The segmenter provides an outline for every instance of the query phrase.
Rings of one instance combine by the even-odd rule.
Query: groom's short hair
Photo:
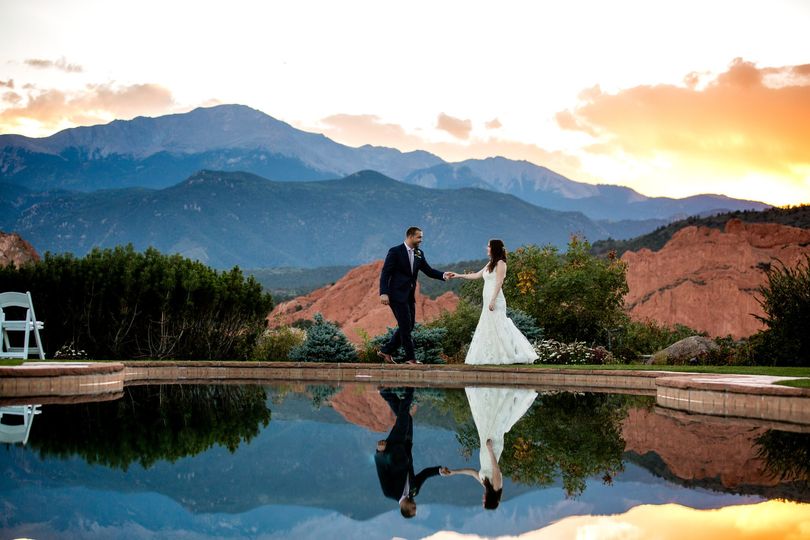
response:
[[[409,227],[406,232],[406,237],[414,236],[417,232],[421,232],[422,231],[420,228],[416,227]]]

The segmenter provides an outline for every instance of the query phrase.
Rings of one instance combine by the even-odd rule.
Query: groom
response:
[[[389,342],[381,348],[378,354],[385,362],[396,363],[393,356],[400,346],[404,346],[406,362],[410,364],[419,363],[415,359],[414,345],[411,334],[415,323],[415,292],[418,271],[421,271],[433,279],[445,280],[453,274],[434,270],[427,262],[424,254],[419,248],[423,238],[423,231],[417,227],[410,227],[407,231],[404,243],[391,248],[385,259],[380,278],[380,297],[382,305],[389,305],[399,326]]]
[[[410,410],[414,395],[414,387],[404,388],[404,396],[400,397],[394,388],[381,388],[380,393],[396,417],[395,424],[386,440],[378,441],[375,456],[375,463],[381,488],[385,496],[398,501],[402,517],[411,518],[416,515],[417,506],[415,499],[427,478],[443,475],[441,466],[427,467],[416,475],[414,471],[412,452],[413,440],[413,421]]]

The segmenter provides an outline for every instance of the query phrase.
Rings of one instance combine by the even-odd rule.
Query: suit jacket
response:
[[[417,276],[420,271],[432,278],[443,280],[443,273],[430,267],[422,250],[418,248],[414,254],[414,260],[413,271],[411,271],[410,261],[408,256],[407,249],[403,243],[393,247],[388,251],[380,276],[380,294],[387,294],[392,302],[414,302]]]
[[[428,478],[439,475],[440,466],[424,468],[418,475],[414,474],[411,450],[412,444],[408,442],[390,445],[384,452],[377,452],[375,456],[375,463],[382,491],[385,496],[399,501],[403,494],[406,478],[409,482],[409,497],[416,497],[422,485]]]

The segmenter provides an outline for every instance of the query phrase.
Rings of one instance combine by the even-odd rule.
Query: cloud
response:
[[[441,130],[445,131],[450,134],[459,139],[468,139],[472,130],[472,122],[469,120],[464,120],[452,117],[441,112],[438,117],[436,127]]]
[[[518,160],[524,160],[550,168],[560,173],[581,180],[581,172],[579,159],[569,154],[558,151],[549,151],[533,144],[495,137],[480,138],[471,136],[464,141],[444,142],[435,142],[419,134],[410,133],[399,124],[383,122],[380,118],[374,115],[362,115],[336,114],[322,119],[317,127],[301,126],[303,128],[319,132],[343,144],[358,146],[369,144],[392,147],[402,151],[423,150],[431,152],[449,161],[461,161],[467,159],[481,159],[489,157],[500,156]]]
[[[6,87],[4,88],[14,89],[14,80],[12,79],[7,80],[9,81],[4,81],[0,80],[0,87]]]
[[[810,122],[799,120],[810,118],[810,65],[759,68],[753,63],[738,58],[733,61],[725,72],[712,76],[695,72],[687,75],[684,86],[667,85],[639,86],[610,94],[596,87],[585,90],[579,96],[581,101],[575,108],[557,113],[556,119],[560,128],[586,133],[597,139],[588,151],[610,155],[624,153],[640,158],[652,159],[663,156],[672,161],[710,164],[740,173],[753,171],[788,176],[810,167]]]
[[[485,123],[485,127],[488,129],[498,129],[502,127],[502,124],[498,118],[495,118]]]
[[[156,115],[171,112],[175,105],[172,94],[167,88],[154,84],[137,84],[126,86],[116,86],[112,84],[93,84],[77,92],[65,92],[53,89],[29,93],[24,104],[20,104],[21,99],[17,99],[12,106],[0,112],[0,133],[19,132],[23,127],[27,134],[36,135],[49,134],[61,128],[107,122],[113,119],[128,119],[141,115]]]
[[[321,119],[318,130],[344,144],[357,147],[369,144],[392,147],[407,151],[421,148],[424,142],[421,138],[407,133],[403,127],[397,124],[383,122],[378,116],[367,114],[359,115],[337,114]]]
[[[8,103],[16,104],[22,101],[22,96],[16,92],[8,91],[3,94],[2,100]]]
[[[46,59],[27,59],[23,62],[27,65],[40,69],[58,69],[70,73],[78,73],[83,72],[83,68],[81,65],[68,63],[64,57],[62,57],[54,61]]]

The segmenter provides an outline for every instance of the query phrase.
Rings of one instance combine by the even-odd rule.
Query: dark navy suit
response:
[[[390,341],[380,349],[387,354],[394,354],[400,346],[404,347],[406,360],[415,359],[414,345],[411,334],[415,323],[415,292],[417,280],[417,276],[420,271],[432,278],[443,280],[443,273],[430,267],[421,249],[415,249],[413,271],[411,267],[407,249],[404,243],[390,249],[385,259],[380,278],[380,295],[386,294],[389,298],[389,305],[397,321],[398,327]]]
[[[410,411],[414,393],[414,388],[404,388],[404,397],[400,398],[394,389],[384,388],[379,392],[394,413],[396,418],[395,424],[386,440],[386,447],[384,451],[375,453],[375,462],[381,487],[384,495],[397,501],[404,495],[413,498],[418,494],[423,483],[429,478],[440,474],[440,466],[424,468],[418,475],[414,473],[412,454],[413,438],[413,422]],[[405,493],[406,479],[408,483],[408,493]]]

